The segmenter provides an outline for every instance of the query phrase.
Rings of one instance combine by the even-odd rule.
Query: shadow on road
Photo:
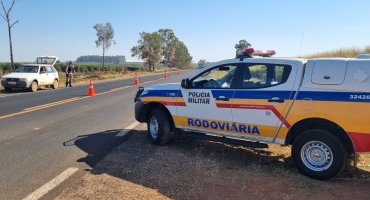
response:
[[[112,149],[97,148],[103,140],[111,139],[121,130],[111,130],[105,132],[82,136],[72,142],[90,155],[79,160],[95,167],[90,173],[97,175],[106,174],[118,178],[127,184],[127,181],[141,187],[150,188],[169,198],[180,199],[251,199],[255,198],[274,199],[281,199],[281,194],[287,195],[290,199],[306,197],[319,198],[324,197],[331,199],[335,199],[339,197],[347,198],[352,197],[356,199],[370,196],[369,185],[370,173],[361,169],[347,168],[338,178],[327,181],[317,181],[299,174],[291,160],[289,147],[281,147],[277,145],[264,150],[240,147],[201,140],[186,138],[179,139],[164,146],[152,145],[147,138],[146,131],[135,131],[129,139],[106,156]],[[131,193],[135,192],[133,187],[119,186],[120,191],[127,187]],[[116,180],[113,185],[104,185],[108,188],[118,187]],[[104,160],[97,164],[105,156]]]
[[[63,143],[63,146],[75,146],[79,148],[88,154],[86,157],[78,159],[77,162],[84,162],[91,167],[93,167],[99,162],[115,148],[124,141],[128,139],[128,135],[121,137],[117,137],[115,136],[123,130],[121,129],[117,129],[115,130],[109,130],[102,132],[86,135],[81,135],[77,137]]]

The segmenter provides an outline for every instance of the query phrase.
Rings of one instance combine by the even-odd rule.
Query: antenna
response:
[[[303,37],[304,31],[303,29],[301,41],[300,52],[300,56],[298,57],[301,57],[301,53],[302,47]]]

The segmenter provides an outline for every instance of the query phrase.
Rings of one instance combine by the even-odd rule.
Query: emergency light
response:
[[[256,56],[267,57],[271,57],[271,56],[276,54],[275,50],[254,50],[254,48],[245,48],[244,50],[238,49],[236,53],[236,58],[240,58],[241,62],[244,58],[252,58],[252,55]]]
[[[276,54],[275,50],[257,50],[253,52],[253,55],[265,57],[269,57]]]

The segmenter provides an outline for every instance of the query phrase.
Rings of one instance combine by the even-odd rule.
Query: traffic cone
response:
[[[92,80],[90,77],[90,82],[88,90],[87,96],[95,96],[94,90],[92,82]]]
[[[179,69],[177,75],[180,75],[180,71]]]
[[[164,78],[168,78],[166,70],[165,73]]]
[[[134,82],[134,85],[139,85],[139,82],[137,74],[136,74]]]

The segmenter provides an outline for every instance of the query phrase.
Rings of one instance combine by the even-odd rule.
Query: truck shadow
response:
[[[75,146],[79,148],[88,154],[86,157],[81,158],[76,161],[78,162],[84,162],[93,168],[99,162],[115,148],[120,144],[128,139],[128,135],[121,137],[117,137],[115,136],[123,130],[121,129],[117,129],[115,130],[109,130],[93,134],[85,135],[81,135],[77,137],[63,143],[63,146]]]
[[[88,156],[79,160],[87,163],[91,166],[95,166],[91,173],[96,175],[107,174],[125,181],[156,190],[165,196],[176,199],[191,199],[195,197],[202,199],[222,199],[229,198],[244,199],[250,190],[238,190],[242,188],[259,185],[266,193],[271,191],[267,188],[274,188],[277,181],[280,185],[282,192],[292,188],[302,192],[302,187],[310,189],[329,187],[344,191],[342,187],[353,186],[353,190],[363,189],[370,186],[370,172],[348,166],[339,176],[334,179],[326,181],[318,181],[299,174],[290,158],[290,147],[273,146],[266,149],[255,149],[190,138],[182,138],[163,146],[152,145],[147,138],[146,131],[140,131],[132,132],[124,138],[118,148],[100,151],[92,147],[91,143],[98,144],[103,136],[109,134],[111,139],[120,130],[111,130],[105,132],[88,135],[80,138],[73,143],[92,156],[97,158],[92,159]],[[367,195],[370,195],[370,191],[366,190]],[[105,157],[102,162],[96,163]],[[226,193],[220,193],[220,190]],[[109,155],[110,150],[113,150]]]

